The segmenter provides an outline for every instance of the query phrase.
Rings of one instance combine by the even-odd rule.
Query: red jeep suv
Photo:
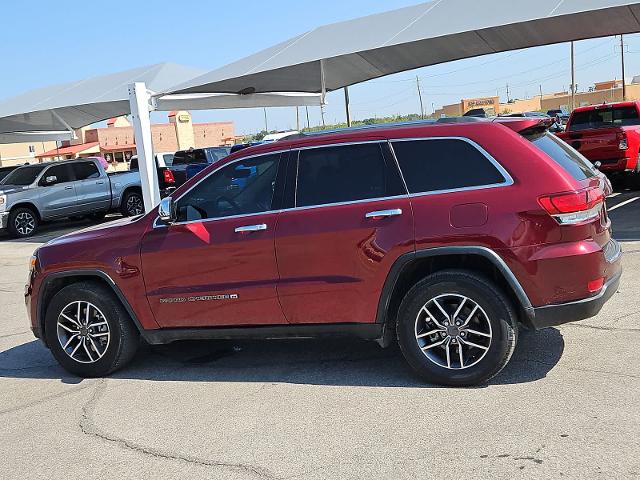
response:
[[[428,382],[460,386],[485,382],[503,369],[515,348],[519,324],[537,329],[592,317],[616,291],[621,277],[620,247],[612,237],[604,200],[610,185],[580,154],[548,132],[541,119],[469,120],[448,123],[399,125],[302,136],[246,149],[206,168],[145,216],[121,220],[58,238],[39,249],[32,259],[30,278],[25,294],[33,332],[42,339],[62,366],[74,374],[90,377],[107,375],[131,361],[141,338],[153,345],[188,339],[280,338],[349,335],[390,345],[396,338],[409,365]]]

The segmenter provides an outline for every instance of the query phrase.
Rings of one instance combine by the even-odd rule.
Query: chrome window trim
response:
[[[250,218],[260,215],[276,214],[294,211],[301,211],[358,204],[411,198],[434,195],[495,188],[512,186],[515,182],[512,177],[502,165],[488,152],[481,146],[474,141],[465,137],[453,136],[440,136],[436,137],[420,137],[389,139],[378,139],[372,140],[331,143],[301,147],[292,147],[238,158],[215,169],[179,197],[176,202],[210,176],[224,168],[238,162],[269,155],[282,154],[289,152],[296,154],[296,169],[298,168],[300,151],[305,150],[376,143],[381,144],[386,142],[389,146],[407,193],[409,191],[393,145],[394,142],[440,140],[457,140],[466,142],[475,148],[498,170],[505,180],[504,182],[477,186],[417,193],[413,194],[409,193],[394,196],[371,198],[317,205],[287,208],[262,212],[204,219],[185,222],[177,222],[171,225],[186,225],[196,223],[207,223],[230,219]],[[160,224],[157,216],[153,223],[153,228],[165,228],[169,225]],[[297,205],[297,188],[298,172],[296,172],[296,180],[295,201]]]
[[[439,136],[437,137],[418,137],[410,138],[390,139],[389,144],[402,178],[409,193],[410,198],[435,195],[496,188],[512,186],[515,182],[508,172],[495,158],[480,145],[469,138],[456,136]],[[396,142],[419,141],[429,141],[431,140],[455,140],[462,141],[470,145],[480,152],[498,171],[504,177],[504,182],[482,185],[430,191],[426,192],[411,193],[408,188],[394,148],[392,144]]]

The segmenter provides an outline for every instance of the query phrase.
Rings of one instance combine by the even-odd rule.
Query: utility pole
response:
[[[620,34],[621,56],[622,79],[622,91],[623,101],[627,100],[626,92],[625,73],[625,63],[624,40],[624,36]]]
[[[424,112],[424,108],[422,94],[420,84],[419,76],[416,76],[417,87],[419,98],[420,103],[421,119],[425,118]]]
[[[542,90],[542,86],[540,83],[539,87],[540,95],[541,100],[542,100],[543,94]]]
[[[511,102],[510,101],[510,96],[509,85],[507,82],[506,87],[507,103]]]
[[[323,102],[320,106],[321,116],[323,128],[326,126],[325,123],[325,117],[324,106]]]
[[[310,126],[310,119],[308,106],[306,106],[305,109],[306,109],[307,127],[308,129],[312,128]]]
[[[573,111],[575,108],[575,95],[576,91],[575,84],[575,48],[573,40],[571,43],[571,110]]]
[[[265,130],[268,134],[269,128],[268,130],[268,125],[267,110],[268,109],[264,108],[264,116],[265,126]]]
[[[300,107],[296,106],[296,130],[299,131],[300,131],[300,121],[299,108]]]
[[[344,87],[345,105],[346,113],[346,117],[347,127],[351,127],[350,104],[348,87]]]

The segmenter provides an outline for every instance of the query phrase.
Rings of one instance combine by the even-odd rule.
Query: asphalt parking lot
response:
[[[470,389],[448,389],[422,384],[411,375],[397,350],[380,350],[376,344],[352,341],[194,342],[141,350],[133,364],[108,379],[84,380],[66,374],[29,331],[22,296],[28,258],[38,245],[64,232],[87,226],[84,222],[46,227],[39,236],[27,241],[0,240],[0,411],[0,478],[213,478],[217,479],[486,478],[640,478],[640,354],[640,192],[620,191],[607,201],[616,237],[623,241],[625,273],[620,290],[597,318],[522,336],[510,365],[486,387]]]

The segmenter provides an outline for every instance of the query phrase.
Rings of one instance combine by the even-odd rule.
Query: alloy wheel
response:
[[[30,235],[34,231],[36,226],[36,222],[35,218],[33,214],[23,211],[17,214],[14,221],[15,230],[21,235],[26,236]]]
[[[419,347],[425,356],[432,362],[441,367],[453,370],[461,370],[469,368],[475,365],[483,359],[491,346],[492,336],[491,324],[486,313],[478,303],[468,297],[457,294],[443,294],[431,299],[420,309],[415,322],[415,337]]]
[[[60,312],[57,322],[57,334],[60,345],[67,355],[76,362],[87,364],[94,363],[101,359],[107,351],[110,341],[110,330],[106,318],[100,310],[90,302],[82,301],[76,301],[69,304]]]
[[[142,198],[138,195],[133,194],[129,196],[126,203],[126,209],[130,216],[135,216],[144,213],[144,206]]]

